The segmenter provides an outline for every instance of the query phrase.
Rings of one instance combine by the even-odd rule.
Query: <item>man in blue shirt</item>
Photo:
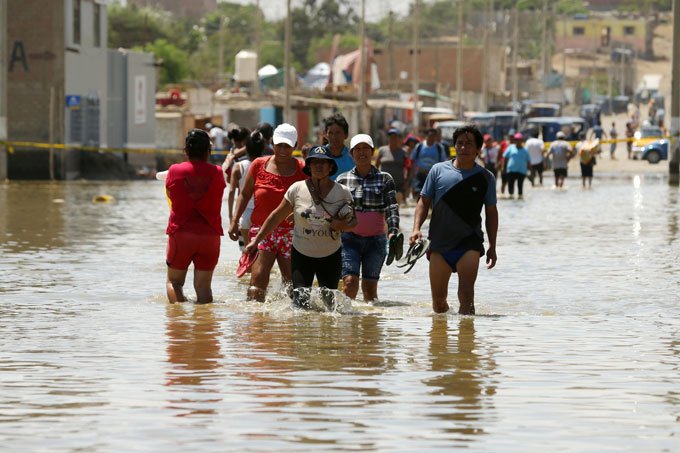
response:
[[[345,141],[349,135],[349,126],[344,116],[338,112],[324,119],[324,131],[328,144],[324,146],[329,152],[329,154],[336,162],[338,169],[330,178],[335,181],[337,176],[350,170],[354,167],[354,161],[351,156],[349,150],[345,145]]]
[[[485,210],[485,225],[488,238],[486,257],[487,268],[492,269],[497,262],[496,245],[498,217],[495,179],[491,172],[475,163],[483,144],[483,136],[475,125],[467,125],[456,129],[453,135],[453,141],[457,154],[457,159],[435,164],[427,177],[416,208],[410,243],[414,244],[422,239],[421,228],[427,218],[431,206],[432,212],[429,228],[430,245],[429,250],[429,271],[433,310],[438,313],[446,312],[450,309],[447,301],[449,281],[452,273],[458,273],[458,297],[460,305],[458,313],[466,315],[475,314],[474,299],[474,290],[480,259],[484,254],[481,209]]]
[[[416,145],[411,155],[412,164],[411,171],[414,198],[418,197],[428,174],[434,164],[445,161],[448,157],[445,147],[442,143],[437,142],[438,132],[436,128],[431,128],[426,131],[426,140]]]

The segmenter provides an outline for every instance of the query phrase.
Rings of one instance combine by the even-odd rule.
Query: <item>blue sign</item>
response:
[[[70,109],[77,109],[80,107],[81,101],[81,96],[79,95],[66,95],[65,98],[66,107]]]

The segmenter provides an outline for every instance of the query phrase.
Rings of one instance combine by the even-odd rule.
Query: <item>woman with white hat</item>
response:
[[[401,258],[403,243],[403,236],[399,231],[399,211],[394,180],[389,173],[379,171],[372,163],[372,158],[374,147],[372,139],[368,134],[358,134],[351,139],[350,152],[355,163],[355,167],[337,177],[336,181],[348,187],[352,194],[357,214],[358,224],[353,230],[342,235],[343,251],[343,292],[350,298],[357,298],[361,273],[361,285],[364,301],[377,300],[377,288],[381,270],[386,258],[388,266],[392,260]],[[389,254],[387,248],[388,240],[390,243]]]
[[[237,202],[229,230],[229,237],[236,242],[239,237],[239,225],[238,220],[244,212],[251,197],[254,197],[255,202],[251,217],[250,239],[255,237],[269,215],[280,203],[286,191],[293,183],[305,179],[306,175],[302,172],[303,162],[292,156],[297,142],[297,132],[294,126],[284,123],[276,128],[273,135],[274,155],[257,158],[251,164]],[[287,285],[291,279],[291,251],[293,222],[283,218],[282,221],[274,225],[266,236],[261,238],[256,249],[257,256],[252,265],[250,285],[247,294],[248,300],[264,301],[272,267],[277,261],[283,282]]]
[[[257,234],[246,247],[246,253],[253,253],[257,248],[259,243],[281,222],[293,213],[294,217],[294,228],[292,246],[292,271],[293,303],[300,308],[310,308],[310,291],[315,275],[329,309],[332,308],[332,294],[326,290],[337,289],[340,278],[342,262],[340,232],[352,229],[356,223],[351,194],[347,188],[329,179],[337,172],[338,165],[325,148],[318,146],[311,149],[305,161],[303,172],[311,178],[297,182],[290,186],[280,204],[267,218]]]

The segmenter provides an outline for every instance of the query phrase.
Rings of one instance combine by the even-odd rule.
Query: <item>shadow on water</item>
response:
[[[492,379],[496,365],[491,356],[479,354],[480,348],[475,339],[475,318],[471,317],[450,318],[446,316],[433,316],[430,337],[429,353],[430,357],[430,368],[436,375],[423,381],[432,388],[430,393],[435,396],[434,404],[439,408],[430,415],[446,423],[438,425],[442,431],[459,435],[464,439],[485,434],[485,429],[493,415],[493,397],[496,392],[496,384]]]
[[[222,400],[221,391],[216,381],[221,367],[220,361],[223,357],[220,346],[221,333],[219,323],[212,307],[203,305],[169,304],[166,310],[167,361],[171,368],[166,373],[167,379],[165,385],[171,388],[171,392],[179,397],[168,402],[168,408],[178,411],[175,415],[179,417],[214,414],[216,405]]]

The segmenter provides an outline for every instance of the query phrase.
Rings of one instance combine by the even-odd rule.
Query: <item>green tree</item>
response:
[[[163,85],[180,82],[186,79],[189,74],[189,57],[187,53],[179,49],[174,45],[163,39],[158,39],[140,49],[154,54],[156,61],[160,65],[159,76],[159,85]]]
[[[130,49],[136,46],[143,46],[158,39],[169,39],[168,29],[171,22],[169,13],[154,8],[146,7],[140,8],[135,5],[126,7],[119,4],[113,4],[107,9],[108,17],[108,46],[111,48],[126,48]]]

